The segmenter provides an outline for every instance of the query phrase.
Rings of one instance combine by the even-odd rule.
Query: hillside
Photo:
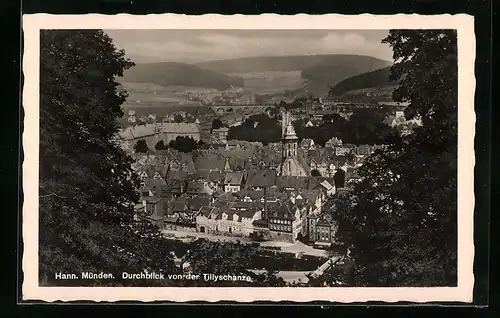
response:
[[[241,74],[246,73],[271,72],[290,72],[297,71],[301,72],[301,78],[307,82],[302,88],[293,89],[295,95],[300,97],[309,94],[317,96],[325,96],[331,87],[348,78],[360,74],[372,71],[389,66],[390,62],[367,56],[339,54],[333,54],[329,55],[286,56],[268,57],[255,57],[206,62],[195,64],[204,69],[229,74],[237,73]]]
[[[350,91],[353,91],[371,88],[380,88],[393,85],[389,80],[390,72],[390,67],[386,67],[384,68],[350,77],[341,81],[332,87],[328,94],[331,96],[336,96],[344,94]]]
[[[328,55],[315,55],[293,56],[252,57],[226,60],[203,62],[196,65],[204,69],[228,74],[231,73],[248,73],[278,71],[302,71],[317,67],[323,67],[350,66],[354,68],[358,68],[360,71],[351,72],[347,77],[379,68],[387,66],[389,62],[367,56],[351,55],[332,54]]]
[[[197,66],[183,63],[177,63],[165,62],[163,63],[150,63],[138,64],[125,72],[123,78],[118,79],[119,81],[133,83],[149,83],[166,87],[171,86],[182,86],[195,87],[214,88],[220,90],[224,90],[232,86],[241,87],[245,84],[242,78],[219,73],[214,71],[203,69]]]
[[[325,61],[319,64],[302,71],[302,78],[308,81],[308,91],[314,95],[323,95],[327,94],[331,87],[349,78],[389,66],[391,63],[387,61],[380,60],[375,58],[365,56],[343,55]]]

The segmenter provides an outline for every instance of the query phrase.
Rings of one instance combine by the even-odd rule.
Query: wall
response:
[[[283,242],[286,242],[295,243],[295,241],[292,233],[285,233],[281,232],[269,231],[269,233],[271,240]]]
[[[227,192],[239,192],[241,187],[238,185],[225,185],[224,187],[224,191]]]
[[[193,232],[197,232],[197,228],[196,227],[192,227],[180,225],[179,224],[169,223],[165,222],[164,227],[165,230],[180,231]]]
[[[178,137],[189,137],[193,139],[198,142],[200,139],[200,133],[163,133],[163,135],[162,139],[163,139],[165,144],[168,144],[171,140],[175,140]]]

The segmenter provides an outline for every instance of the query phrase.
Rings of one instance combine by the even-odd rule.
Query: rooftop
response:
[[[193,133],[195,134],[200,133],[200,128],[198,124],[194,123],[168,123],[164,122],[162,128],[163,132],[168,133],[175,133],[182,134]]]

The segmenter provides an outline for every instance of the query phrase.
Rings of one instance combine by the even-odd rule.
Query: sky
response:
[[[319,54],[345,54],[366,55],[385,60],[392,61],[392,51],[389,45],[380,43],[382,39],[388,34],[388,30],[104,30],[112,39],[118,49],[124,49],[128,58],[137,63],[164,62],[180,62],[193,63],[205,61],[260,56],[314,55]]]

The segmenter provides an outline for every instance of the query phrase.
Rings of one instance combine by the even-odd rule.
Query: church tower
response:
[[[299,164],[298,155],[298,138],[296,134],[293,126],[290,120],[290,114],[283,111],[282,116],[282,155],[281,176],[305,176],[306,174],[304,168]]]
[[[293,125],[289,122],[288,121],[287,125],[284,130],[282,137],[282,155],[283,159],[292,158],[296,158],[297,154],[298,138],[295,132]]]

